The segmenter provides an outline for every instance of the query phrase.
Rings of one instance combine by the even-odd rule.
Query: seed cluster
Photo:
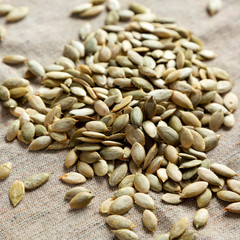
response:
[[[70,169],[76,164],[77,172],[68,172],[60,177],[62,181],[72,184],[80,184],[95,176],[109,176],[109,185],[119,187],[112,197],[104,201],[99,208],[102,214],[112,214],[106,218],[106,223],[116,230],[111,231],[120,239],[139,239],[131,229],[136,226],[128,219],[120,215],[129,211],[134,203],[144,209],[142,219],[145,226],[152,232],[157,228],[158,220],[154,213],[155,203],[148,194],[149,190],[157,192],[166,191],[162,196],[163,201],[170,204],[180,204],[187,198],[196,198],[199,210],[193,218],[196,229],[206,224],[209,212],[205,209],[212,197],[212,193],[216,192],[219,199],[232,203],[224,209],[236,213],[240,213],[240,181],[231,178],[237,175],[231,168],[218,163],[211,163],[205,154],[217,145],[220,138],[215,132],[223,125],[230,128],[234,125],[234,112],[238,105],[238,97],[230,91],[233,85],[228,72],[217,67],[210,67],[204,62],[217,57],[213,51],[204,49],[202,41],[188,30],[177,25],[173,19],[159,18],[146,7],[137,3],[131,3],[128,10],[121,10],[118,0],[109,0],[107,4],[108,11],[104,27],[93,32],[88,22],[82,26],[79,36],[82,41],[71,40],[64,48],[63,55],[55,60],[54,64],[43,67],[39,62],[19,55],[5,56],[3,61],[8,64],[19,64],[25,62],[28,68],[24,78],[16,77],[5,80],[0,87],[0,98],[4,104],[17,119],[12,123],[7,133],[7,141],[16,139],[29,145],[29,150],[33,151],[45,149],[51,150],[71,148],[65,159],[65,166]],[[31,177],[25,183],[15,182],[10,191],[10,196],[14,206],[18,204],[24,194],[24,188],[31,189],[38,187],[48,179],[50,174],[42,173]],[[82,208],[88,205],[94,197],[90,190],[83,187],[74,187],[65,194],[72,208]],[[174,225],[167,237],[157,239],[195,239],[196,231],[186,230],[189,221],[185,217]],[[100,0],[80,5],[73,9],[72,14],[87,17],[95,16],[106,8]],[[29,83],[32,78],[38,78],[43,86],[35,94]],[[12,169],[7,163],[0,166],[0,178],[6,178]],[[124,26],[115,25],[120,21],[132,20]],[[223,190],[225,182],[230,190]]]

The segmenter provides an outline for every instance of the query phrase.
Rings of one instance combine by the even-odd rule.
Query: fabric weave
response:
[[[12,172],[8,178],[0,181],[0,240],[17,240],[21,239],[28,240],[104,240],[113,239],[113,235],[105,222],[105,216],[99,214],[99,204],[107,198],[111,197],[115,188],[110,189],[106,178],[96,177],[86,182],[82,186],[89,188],[96,196],[88,207],[81,210],[71,210],[68,203],[64,199],[65,192],[72,187],[68,184],[62,183],[59,177],[68,170],[64,169],[63,164],[67,151],[49,151],[29,152],[26,146],[16,140],[11,143],[7,143],[5,137],[8,128],[14,117],[0,104],[0,164],[10,160],[13,165]],[[64,46],[69,40],[78,38],[78,31],[85,20],[69,17],[71,8],[88,0],[44,0],[38,1],[18,0],[6,1],[16,6],[26,6],[30,7],[29,15],[23,20],[16,23],[6,24],[7,32],[6,39],[0,45],[0,58],[12,54],[20,54],[38,61],[44,65],[52,63],[56,57],[61,56]],[[218,66],[228,71],[235,84],[233,90],[239,97],[240,87],[240,73],[239,69],[240,51],[239,45],[240,37],[240,4],[238,0],[223,0],[223,8],[217,15],[210,17],[206,11],[207,1],[151,0],[137,0],[146,5],[159,16],[168,17],[174,17],[179,25],[187,28],[203,40],[206,49],[214,50],[218,55],[217,59],[208,63],[212,66]],[[150,239],[162,233],[168,232],[173,224],[181,218],[188,217],[191,229],[193,216],[197,209],[196,201],[192,198],[177,206],[168,205],[161,202],[161,194],[149,192],[157,204],[155,212],[159,220],[158,226],[153,236],[144,226],[141,221],[143,209],[134,206],[125,216],[132,220],[137,226],[134,230],[141,240]],[[208,207],[210,218],[207,225],[198,231],[198,240],[240,240],[239,214],[226,213],[223,209],[228,203],[216,199],[215,195]],[[232,168],[240,174],[240,159],[239,142],[240,116],[239,109],[235,112],[236,124],[231,130],[223,128],[218,131],[222,136],[218,146],[207,154],[212,162],[223,163]],[[24,181],[27,177],[40,172],[53,172],[48,182],[34,191],[27,192],[18,206],[13,208],[8,197],[10,186],[17,178]],[[27,66],[12,67],[0,62],[0,82],[8,78],[16,76],[23,76]],[[94,30],[104,24],[105,13],[90,21]],[[128,0],[121,1],[122,8],[127,8]],[[39,82],[34,80],[32,83],[35,87],[39,87]],[[4,18],[0,18],[0,23],[5,25]]]

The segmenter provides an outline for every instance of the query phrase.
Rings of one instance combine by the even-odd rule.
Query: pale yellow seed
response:
[[[25,62],[26,58],[24,56],[18,55],[8,55],[10,56],[6,56],[3,58],[3,62],[9,64],[21,64]]]
[[[14,207],[21,201],[25,193],[25,190],[23,182],[22,182],[18,180],[14,182],[11,187],[10,190],[9,194],[10,198],[11,201]]]
[[[226,94],[223,99],[224,103],[224,104],[229,111],[232,112],[236,110],[238,106],[238,98],[234,93],[230,92],[231,93]]]
[[[208,210],[204,208],[202,208],[198,210],[195,214],[193,220],[194,225],[197,229],[203,226],[207,223],[209,216]]]
[[[97,6],[93,6],[87,9],[82,12],[79,13],[79,16],[84,18],[87,17],[93,17],[101,13],[105,8],[105,6],[103,5],[95,5]]]
[[[137,227],[133,224],[134,223],[127,218],[119,215],[111,215],[106,218],[106,223],[113,228],[118,229],[131,229],[135,227]]]
[[[170,237],[169,239],[171,240],[178,237],[182,235],[188,226],[188,218],[186,217],[184,218],[183,218],[174,224],[170,231]]]
[[[215,14],[221,10],[222,6],[222,1],[220,0],[209,0],[208,2],[207,9],[209,13],[211,16]]]
[[[224,208],[224,210],[232,213],[240,213],[240,202],[236,202],[238,203],[233,203]]]
[[[101,203],[99,212],[102,213],[108,213],[109,211],[109,209],[114,200],[114,198],[111,198],[107,199]]]
[[[240,202],[240,195],[234,192],[225,190],[224,190],[217,192],[217,197],[222,200],[224,201],[231,202]]]
[[[6,179],[10,174],[12,169],[12,165],[11,162],[7,162],[0,165],[0,179]]]
[[[70,172],[65,174],[61,176],[60,175],[60,179],[64,181],[65,182],[72,184],[78,184],[83,183],[87,180],[86,179],[82,174],[74,172]]]
[[[232,179],[228,179],[227,182],[227,186],[233,191],[239,194],[240,194],[240,181],[238,180]]]
[[[149,210],[145,209],[147,210],[144,210],[142,218],[143,223],[145,226],[149,231],[154,232],[157,227],[158,222],[157,218],[155,214]]]

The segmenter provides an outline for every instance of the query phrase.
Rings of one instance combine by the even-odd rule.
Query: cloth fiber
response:
[[[58,177],[67,171],[63,166],[67,150],[59,151],[49,151],[29,152],[27,146],[16,140],[10,143],[6,142],[5,136],[8,128],[14,117],[0,103],[0,164],[9,161],[13,164],[12,172],[8,178],[0,181],[0,240],[109,240],[114,238],[109,228],[105,223],[105,216],[99,214],[99,206],[102,201],[112,196],[114,188],[110,189],[106,178],[96,177],[87,181],[82,185],[92,190],[95,197],[89,206],[81,210],[71,210],[68,203],[64,198],[65,192],[72,187],[62,182]],[[6,25],[7,31],[6,39],[0,45],[0,82],[10,77],[23,76],[27,66],[12,67],[1,62],[2,57],[11,54],[19,54],[37,60],[43,65],[53,63],[55,58],[61,56],[64,45],[72,39],[78,39],[78,31],[85,20],[70,17],[70,10],[77,5],[89,0],[10,0],[12,1],[2,0],[15,6],[28,6],[30,10],[29,15],[24,19],[16,23],[6,24],[4,17],[0,17],[0,24]],[[164,17],[174,17],[179,25],[191,30],[194,34],[202,39],[206,49],[214,50],[219,56],[213,61],[209,61],[208,65],[220,67],[228,71],[235,85],[232,91],[239,96],[240,88],[240,73],[239,69],[240,59],[240,4],[239,0],[223,0],[223,8],[219,13],[212,17],[207,14],[206,9],[207,0],[198,1],[186,0],[138,0],[138,2],[145,3],[156,15]],[[168,232],[173,224],[178,220],[188,216],[191,229],[193,216],[197,209],[196,201],[192,199],[186,201],[178,206],[174,206],[162,203],[161,198],[162,193],[149,192],[157,204],[155,212],[160,222],[154,234],[149,233],[144,227],[141,219],[143,210],[134,206],[125,216],[132,220],[137,226],[134,230],[141,240],[152,239],[161,233]],[[226,213],[223,209],[228,203],[218,200],[214,197],[208,207],[210,217],[206,226],[198,230],[198,240],[240,240],[240,227],[239,214]],[[240,151],[239,147],[240,135],[240,113],[239,109],[234,113],[236,122],[233,128],[229,130],[224,128],[218,131],[222,136],[217,147],[208,153],[209,158],[214,162],[223,163],[232,168],[240,174]],[[9,190],[12,183],[18,179],[23,181],[28,177],[39,172],[53,172],[48,182],[34,191],[27,192],[18,206],[13,208],[9,199]],[[98,17],[90,20],[94,30],[103,25],[105,13],[101,13]],[[122,8],[127,8],[129,1],[121,0]],[[36,80],[31,83],[36,87],[40,86]]]

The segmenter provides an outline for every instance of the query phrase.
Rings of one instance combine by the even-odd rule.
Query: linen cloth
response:
[[[71,210],[68,203],[64,199],[65,192],[72,187],[62,182],[59,178],[66,170],[63,165],[67,150],[59,151],[49,151],[29,152],[26,145],[17,141],[7,143],[5,137],[8,128],[14,117],[0,104],[0,164],[9,161],[13,164],[12,172],[8,178],[0,181],[0,240],[68,240],[106,240],[114,238],[109,228],[105,223],[105,216],[99,214],[99,207],[101,202],[112,196],[114,188],[109,188],[107,178],[94,177],[82,185],[89,188],[96,196],[88,207],[81,210]],[[16,23],[5,24],[5,18],[0,18],[0,24],[4,24],[7,29],[7,37],[0,45],[0,61],[4,55],[20,54],[38,61],[44,65],[53,63],[54,59],[61,56],[64,46],[70,39],[78,39],[78,31],[85,20],[70,17],[71,8],[88,0],[40,0],[16,0],[8,1],[1,0],[16,6],[28,6],[30,10],[29,15],[24,19]],[[210,17],[206,11],[207,0],[198,1],[186,0],[137,0],[147,5],[153,12],[162,17],[174,17],[179,25],[191,30],[194,34],[202,39],[206,49],[214,50],[219,56],[213,61],[209,61],[209,65],[220,67],[228,71],[235,84],[233,90],[239,97],[240,85],[240,73],[239,69],[240,59],[240,4],[239,0],[224,0],[222,9],[217,15]],[[143,226],[141,218],[143,210],[134,206],[125,216],[132,220],[137,226],[134,230],[138,235],[140,239],[151,239],[161,233],[168,232],[173,224],[178,220],[188,216],[191,229],[193,216],[197,209],[196,201],[191,199],[178,206],[174,206],[162,203],[161,198],[162,193],[149,192],[157,204],[155,212],[159,221],[158,227],[153,235]],[[210,216],[207,226],[198,230],[198,240],[240,240],[240,227],[239,214],[226,213],[223,209],[228,203],[218,200],[214,196],[208,208]],[[235,113],[236,122],[233,128],[229,130],[222,128],[219,132],[222,136],[218,146],[208,154],[211,161],[223,163],[240,173],[240,154],[239,147],[240,113],[239,108]],[[9,200],[9,190],[12,183],[18,179],[24,181],[27,177],[40,172],[53,172],[48,182],[34,191],[27,192],[18,206],[13,208]],[[0,82],[10,77],[23,76],[27,66],[12,67],[1,62],[0,63]],[[90,21],[94,30],[103,25],[105,13]],[[120,1],[123,8],[127,8],[129,1]],[[38,81],[33,81],[34,86],[39,86]]]

